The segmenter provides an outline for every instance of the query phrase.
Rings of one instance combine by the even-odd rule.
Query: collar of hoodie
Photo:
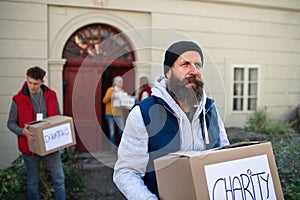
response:
[[[172,110],[170,110],[167,106],[163,106],[167,109],[172,112],[177,119],[181,121],[182,115],[185,115],[185,113],[167,91],[166,87],[167,79],[165,76],[157,76],[155,80],[154,86],[152,90],[152,95],[156,96],[164,100],[169,106]],[[209,140],[205,117],[206,117],[206,112],[212,107],[210,106],[206,111],[205,106],[207,97],[205,91],[203,91],[203,95],[201,100],[197,106],[196,104],[197,109],[194,115],[193,120],[196,118],[199,118],[200,115],[203,110],[203,129],[205,137],[205,143],[209,145]]]

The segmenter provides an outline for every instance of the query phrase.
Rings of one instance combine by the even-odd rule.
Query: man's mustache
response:
[[[201,82],[201,79],[195,76],[190,76],[192,77],[185,78],[188,84],[189,83],[196,83],[197,85],[201,84],[202,80]]]
[[[201,81],[201,79],[200,79],[195,76],[190,76],[192,77],[188,77],[181,80],[178,80],[177,84],[184,86],[185,85],[190,83],[194,83],[199,84]]]
[[[193,83],[195,83],[195,86],[193,86],[194,89],[199,87],[203,87],[204,85],[204,84],[201,78],[196,76],[193,76],[189,77],[185,77],[184,79],[180,80],[179,79],[175,80],[175,79],[171,81],[174,83],[174,84],[180,87],[184,87],[188,84]]]

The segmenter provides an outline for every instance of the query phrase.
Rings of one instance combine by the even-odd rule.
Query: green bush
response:
[[[73,200],[78,199],[80,199],[82,195],[86,192],[86,187],[83,182],[82,179],[83,173],[83,167],[80,161],[79,160],[78,153],[71,150],[65,151],[66,152],[62,154],[62,160],[64,164],[65,182],[66,187],[67,199]]]
[[[0,199],[7,199],[22,200],[27,198],[26,181],[26,172],[24,164],[22,164],[22,159],[20,155],[13,163],[12,166],[0,171]],[[66,150],[61,154],[62,158],[63,166],[65,178],[66,191],[67,199],[80,199],[81,196],[86,190],[85,186],[81,178],[82,168],[78,161],[79,159],[76,153],[71,150]],[[54,199],[54,191],[49,171],[46,168],[43,162],[41,162],[40,169],[40,174],[39,191],[41,199],[46,200]]]
[[[290,136],[294,134],[295,132],[293,129],[293,124],[286,122],[272,119],[268,116],[267,112],[267,108],[265,107],[266,108],[259,109],[252,114],[248,119],[246,122],[245,126],[245,130],[248,131],[257,133],[261,133],[265,134],[268,140],[277,141],[281,139],[290,139]]]
[[[296,200],[300,199],[300,164],[299,160],[300,156],[300,134],[295,133],[293,129],[293,124],[272,119],[268,116],[266,107],[254,112],[252,116],[249,117],[245,125],[245,130],[247,131],[265,134],[265,139],[272,142],[273,149],[278,171],[285,200]]]
[[[299,200],[300,198],[300,164],[299,160],[300,156],[300,146],[299,141],[295,140],[290,141],[290,140],[281,139],[278,143],[273,143],[273,148],[276,161],[277,165],[278,172],[280,177],[282,189],[286,200]]]
[[[14,162],[12,166],[0,171],[0,199],[10,199],[21,200],[26,199],[26,189],[25,166],[20,164],[20,162],[22,159],[20,155]]]
[[[253,132],[259,132],[264,133],[266,132],[266,128],[269,121],[269,119],[267,115],[267,110],[265,107],[254,112],[248,119],[245,125],[245,130]]]

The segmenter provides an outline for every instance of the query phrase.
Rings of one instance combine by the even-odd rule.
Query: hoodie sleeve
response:
[[[220,146],[225,146],[230,144],[228,138],[227,139],[227,134],[225,129],[223,121],[222,121],[218,111],[217,110],[218,118],[218,123],[220,132],[219,134],[220,142]]]
[[[142,178],[146,172],[146,167],[148,163],[149,159],[148,148],[148,136],[139,107],[135,106],[129,114],[119,147],[118,154],[118,159],[115,165],[113,179],[120,191],[124,194],[127,199],[134,200],[138,200],[142,199],[149,200],[155,200],[158,198],[149,191]]]

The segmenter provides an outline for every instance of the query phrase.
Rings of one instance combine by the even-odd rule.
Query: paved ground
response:
[[[113,166],[116,160],[116,154],[109,151],[103,151],[105,152],[100,152],[92,155],[84,153],[80,155],[82,158],[84,172],[83,173],[83,180],[86,186],[87,190],[86,194],[82,200],[124,200],[126,199],[119,191],[114,184],[112,180]]]

